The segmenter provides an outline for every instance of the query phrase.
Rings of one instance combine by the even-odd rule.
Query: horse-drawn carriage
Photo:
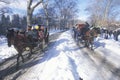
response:
[[[85,47],[91,47],[89,48],[93,49],[94,40],[95,36],[96,38],[99,33],[100,35],[100,28],[96,27],[91,27],[91,29],[88,23],[84,23],[86,24],[77,24],[76,26],[76,30],[74,30],[75,35],[76,37],[75,38],[77,39],[78,43],[79,41],[84,43]]]
[[[36,26],[39,28],[32,28],[32,26],[29,26],[27,31],[16,28],[13,28],[7,29],[7,37],[6,35],[8,44],[9,48],[11,45],[14,45],[15,49],[18,51],[17,64],[17,69],[19,66],[19,57],[23,58],[22,59],[22,62],[24,62],[24,59],[22,53],[27,50],[29,49],[30,52],[28,57],[30,57],[33,52],[32,50],[36,47],[39,47],[39,49],[43,50],[44,45],[48,43],[49,39],[49,32],[47,30],[47,26],[46,28],[40,25]]]

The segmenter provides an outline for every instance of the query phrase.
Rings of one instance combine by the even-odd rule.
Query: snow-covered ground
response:
[[[63,30],[59,30],[53,29],[49,31],[50,35],[55,34],[53,33],[61,32]]]
[[[6,37],[2,36],[0,38],[0,63],[6,59],[16,54],[17,54],[17,52],[14,48],[12,45],[12,47],[8,47],[7,42],[7,41]]]
[[[118,61],[120,61],[120,41],[119,41],[115,41],[112,37],[112,39],[105,39],[98,37],[96,40],[95,45],[96,47],[95,51],[99,51],[99,54],[104,57],[109,61],[114,64],[117,68],[120,68],[120,65]],[[119,40],[120,40],[120,36],[119,35]]]
[[[56,41],[55,45],[49,48],[48,51],[45,52],[46,55],[44,56],[42,60],[40,60],[38,64],[34,66],[31,67],[27,72],[20,76],[17,80],[54,80],[79,80],[80,77],[84,78],[82,79],[85,80],[115,80],[115,78],[110,79],[111,75],[110,74],[100,73],[101,72],[101,68],[93,63],[90,58],[85,58],[87,57],[80,48],[75,42],[73,38],[70,30],[63,32],[63,33]],[[111,62],[118,68],[120,67],[119,61],[120,59],[120,42],[118,41],[112,40],[114,39],[109,39],[107,40],[100,37],[98,37],[95,41],[95,52],[96,52],[106,59]],[[6,39],[3,39],[3,45],[1,42],[0,47],[0,58],[1,60],[5,59],[5,58],[13,55],[16,54],[16,50],[14,50],[14,47],[8,48],[10,47],[7,47]]]

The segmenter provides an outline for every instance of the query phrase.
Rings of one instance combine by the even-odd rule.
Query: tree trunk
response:
[[[49,18],[47,8],[48,4],[48,0],[47,0],[45,5],[45,3],[42,3],[45,13],[46,19],[46,24],[48,28],[49,29],[50,29],[49,24]]]
[[[41,3],[44,1],[42,0],[40,0],[37,2],[36,3],[34,6],[32,6],[33,0],[28,0],[27,3],[27,29],[29,25],[32,25],[32,17],[34,9]]]
[[[32,11],[30,10],[28,10],[27,15],[27,26],[32,25]]]

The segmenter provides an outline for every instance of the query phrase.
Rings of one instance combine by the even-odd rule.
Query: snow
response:
[[[3,36],[1,36],[0,39],[0,63],[6,59],[12,56],[17,54],[17,52],[13,46],[9,47],[8,47],[7,43],[7,39]]]
[[[60,35],[60,36],[56,41],[54,46],[50,47],[44,54],[45,54],[42,59],[42,60],[39,61],[39,63],[33,66],[26,71],[27,72],[20,76],[19,76],[17,80],[54,80],[79,80],[80,78],[80,77],[84,79],[82,80],[107,80],[111,77],[111,73],[105,74],[104,69],[103,67],[99,67],[100,64],[95,64],[88,55],[84,54],[82,50],[80,50],[84,47],[79,47],[75,42],[72,36],[72,34],[71,30],[69,30],[64,32]],[[120,59],[120,42],[112,39],[107,39],[107,40],[100,37],[99,37],[95,39],[95,52],[98,52],[98,54],[105,58],[108,61],[112,63],[118,68],[120,67],[119,61]],[[3,38],[0,39],[1,41],[3,40],[3,45],[1,42],[0,47],[0,59],[2,60],[6,59],[6,58],[14,55],[17,54],[16,49],[15,51],[14,47],[7,47],[6,39],[1,39]],[[101,72],[102,70],[102,74]]]
[[[120,61],[120,52],[119,54],[120,50],[120,42],[118,41],[113,40],[115,39],[105,39],[98,37],[96,43],[96,45],[99,45],[96,47],[99,47],[95,50],[101,52],[101,55],[106,57],[108,61],[112,62],[115,66],[116,64],[116,68],[117,66],[119,69],[120,65],[119,63],[118,65],[118,61]]]
[[[64,30],[61,30],[57,29],[59,30],[53,29],[49,31],[50,35],[55,34],[53,33],[57,33],[62,31]]]

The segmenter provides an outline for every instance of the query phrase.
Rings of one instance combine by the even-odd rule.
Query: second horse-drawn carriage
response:
[[[91,28],[87,22],[84,24],[76,24],[76,29],[75,27],[74,32],[75,40],[76,38],[78,42],[83,42],[86,48],[87,47],[91,47],[89,48],[93,49],[94,39],[95,38],[99,35],[97,34],[100,34],[100,28],[91,26]]]

